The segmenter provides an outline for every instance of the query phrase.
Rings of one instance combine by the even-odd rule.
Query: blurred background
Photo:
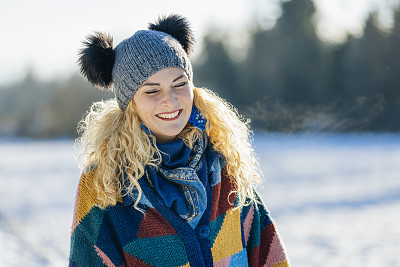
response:
[[[160,15],[179,13],[189,18],[197,40],[193,57],[195,86],[210,88],[237,107],[240,113],[252,121],[255,149],[259,157],[264,175],[264,181],[260,191],[280,231],[294,266],[400,266],[400,259],[397,254],[400,249],[400,112],[400,0],[231,0],[190,2],[181,0],[159,1],[54,1],[1,0],[0,5],[1,42],[0,57],[0,213],[0,261],[9,266],[66,266],[68,261],[69,235],[76,187],[80,172],[75,163],[77,152],[73,148],[77,125],[93,101],[111,98],[113,94],[96,90],[78,74],[77,54],[85,37],[95,31],[107,32],[114,36],[114,46],[137,30],[144,29]]]

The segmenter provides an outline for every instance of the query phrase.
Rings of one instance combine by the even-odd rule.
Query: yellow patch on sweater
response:
[[[92,207],[97,205],[98,203],[94,186],[94,180],[95,170],[92,170],[87,173],[83,175],[80,182],[78,191],[77,196],[79,199],[79,201],[76,212],[77,212],[77,223],[79,223],[90,211]]]
[[[272,266],[275,267],[289,267],[290,265],[288,261],[289,260],[285,260],[281,262],[274,265]]]
[[[214,262],[216,262],[229,256],[231,256],[243,250],[242,244],[241,227],[240,212],[240,208],[235,210],[228,210],[225,217],[220,231],[215,239],[212,249],[211,249]]]

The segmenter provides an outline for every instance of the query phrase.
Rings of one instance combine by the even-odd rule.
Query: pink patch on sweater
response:
[[[229,266],[230,260],[231,260],[231,256],[229,256],[221,260],[218,260],[220,261],[214,263],[213,266],[216,267],[224,267]]]
[[[250,235],[251,225],[253,220],[254,214],[254,206],[252,205],[249,211],[245,220],[244,221],[243,226],[244,232],[245,244],[247,247],[247,243]]]
[[[71,234],[72,236],[72,234],[78,225],[79,224],[78,219],[78,208],[79,200],[78,202],[80,195],[80,187],[79,185],[76,193],[74,209],[73,218],[73,220]]]
[[[104,264],[108,267],[116,267],[109,258],[105,255],[103,251],[96,246],[94,246],[97,253],[100,258],[102,259]]]
[[[281,241],[279,236],[275,232],[273,239],[271,243],[269,252],[266,263],[264,266],[268,267],[273,266],[278,263],[285,261],[287,258],[287,256],[284,250],[283,245]]]

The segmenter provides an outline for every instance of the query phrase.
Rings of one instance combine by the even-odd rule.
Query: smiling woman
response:
[[[289,262],[277,231],[255,189],[260,179],[259,169],[250,142],[250,131],[247,122],[243,121],[232,106],[207,89],[194,87],[192,68],[189,58],[193,39],[187,20],[177,15],[170,15],[149,26],[149,30],[139,31],[113,48],[111,36],[99,33],[90,36],[84,44],[79,60],[82,74],[98,88],[114,89],[116,99],[95,103],[80,125],[81,137],[77,140],[83,150],[82,157],[85,167],[78,187],[71,239],[70,266],[288,266]]]

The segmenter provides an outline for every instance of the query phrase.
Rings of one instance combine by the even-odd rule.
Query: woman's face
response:
[[[143,124],[156,136],[157,142],[164,143],[171,141],[183,130],[187,123],[191,113],[193,100],[193,85],[188,79],[187,75],[182,69],[174,68],[166,68],[155,73],[146,80],[137,91],[133,98],[134,103],[139,116]]]

